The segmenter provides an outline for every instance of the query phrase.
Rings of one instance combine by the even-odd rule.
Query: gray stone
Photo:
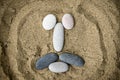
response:
[[[55,53],[49,53],[44,56],[38,59],[35,65],[36,67],[36,69],[41,69],[39,70],[46,68],[52,63],[58,60],[59,58],[57,54]]]
[[[61,54],[59,57],[60,60],[66,63],[77,66],[82,66],[86,63],[85,62],[82,57],[78,56],[78,55],[65,52],[66,53]]]

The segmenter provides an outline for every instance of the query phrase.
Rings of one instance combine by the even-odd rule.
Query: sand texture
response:
[[[120,80],[120,28],[120,1],[118,0],[0,0],[0,80]],[[59,23],[60,21],[61,23],[62,17],[65,13],[69,13],[73,15],[75,20],[75,25],[73,29],[69,30],[65,30],[65,44],[63,49],[62,52],[70,52],[79,55],[83,57],[85,61],[85,63],[84,67],[79,67],[71,66],[68,68],[70,68],[68,72],[58,74],[50,72],[48,68],[43,70],[36,70],[35,67],[35,63],[38,58],[41,57],[47,53],[56,51],[53,48],[52,38],[53,36],[53,30],[47,31],[44,30],[42,26],[42,21],[44,17],[45,16],[50,13],[55,14],[57,17]],[[61,51],[60,53],[57,54],[61,54]]]

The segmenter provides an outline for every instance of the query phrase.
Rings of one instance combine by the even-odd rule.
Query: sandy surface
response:
[[[120,17],[119,13],[120,9],[120,1],[116,0],[112,1],[113,0],[90,0],[92,1],[86,0],[0,0],[0,56],[0,80],[120,80],[120,41],[119,39],[120,35],[119,31],[120,23]],[[53,30],[47,31],[44,30],[42,26],[42,21],[44,17],[45,16],[50,13],[52,13],[57,16],[58,22],[62,22],[61,21],[62,16],[66,13],[70,13],[74,16],[75,20],[75,25],[73,29],[71,30],[65,30],[65,43],[64,48],[62,52],[68,51],[66,52],[71,52],[75,54],[77,54],[83,57],[86,63],[85,63],[84,67],[80,67],[70,66],[69,72],[57,74],[51,72],[47,69],[41,70],[35,70],[34,66],[35,62],[39,57],[44,55],[48,52],[55,52],[53,48],[52,42]],[[57,53],[60,54],[62,53]]]

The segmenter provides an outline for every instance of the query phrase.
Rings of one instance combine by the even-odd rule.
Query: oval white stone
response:
[[[66,30],[67,29],[72,29],[74,25],[74,20],[71,14],[65,14],[62,18],[62,23]]]
[[[55,63],[51,63],[49,66],[49,70],[53,72],[58,73],[66,72],[68,69],[68,65],[66,63],[62,62],[53,62]]]
[[[64,28],[62,24],[61,23],[57,23],[54,29],[53,36],[53,46],[55,50],[59,52],[60,51],[62,50],[64,42]]]
[[[48,14],[48,15],[44,17],[42,24],[43,28],[46,30],[50,30],[54,27],[56,23],[56,19],[55,15],[51,14]]]

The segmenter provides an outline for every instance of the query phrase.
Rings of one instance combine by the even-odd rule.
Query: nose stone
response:
[[[53,36],[53,46],[55,50],[59,52],[60,51],[62,50],[64,42],[64,28],[62,24],[61,23],[57,23],[54,29]]]

